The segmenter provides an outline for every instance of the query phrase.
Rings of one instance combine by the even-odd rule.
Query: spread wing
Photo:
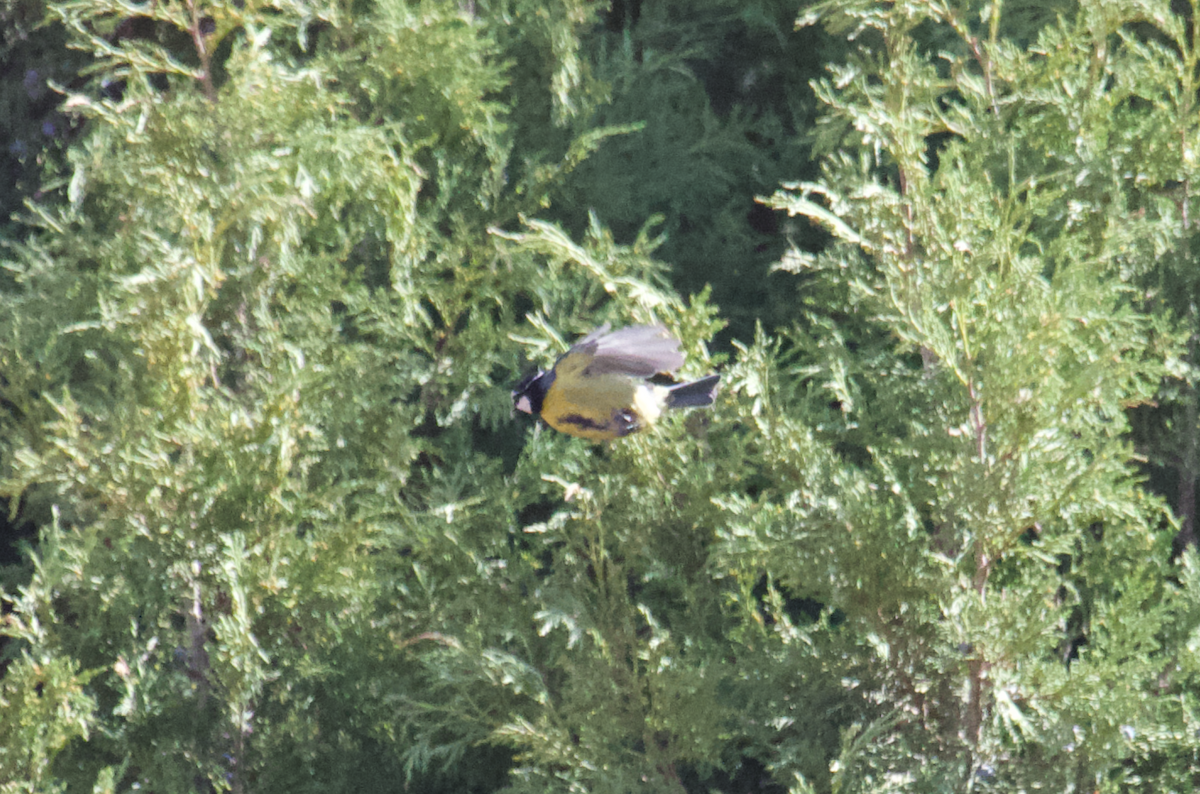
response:
[[[619,374],[633,377],[646,378],[660,372],[671,372],[683,364],[684,357],[678,350],[679,344],[663,326],[631,326],[609,333],[610,325],[606,324],[594,331],[571,348],[568,355],[578,353],[591,357],[584,370],[585,375]]]

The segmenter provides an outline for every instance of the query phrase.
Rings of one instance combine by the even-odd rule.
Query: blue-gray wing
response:
[[[663,326],[631,326],[609,333],[609,325],[605,324],[574,345],[570,352],[588,355],[593,358],[585,367],[585,375],[617,374],[646,378],[660,372],[672,372],[684,363],[684,355],[678,351],[679,343]]]

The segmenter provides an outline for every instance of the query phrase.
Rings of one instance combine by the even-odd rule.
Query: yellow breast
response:
[[[612,440],[635,432],[656,421],[661,412],[662,394],[665,390],[622,375],[604,375],[589,377],[557,377],[545,398],[542,409],[542,418],[558,431],[594,441]]]

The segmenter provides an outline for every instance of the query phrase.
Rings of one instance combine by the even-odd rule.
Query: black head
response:
[[[554,372],[537,370],[527,375],[520,381],[512,392],[514,409],[534,415],[539,415],[542,409],[544,398],[554,378]]]

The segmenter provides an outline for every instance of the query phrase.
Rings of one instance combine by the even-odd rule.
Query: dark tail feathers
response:
[[[701,407],[711,405],[715,399],[719,383],[720,375],[714,374],[692,382],[671,386],[665,403],[668,408]]]

